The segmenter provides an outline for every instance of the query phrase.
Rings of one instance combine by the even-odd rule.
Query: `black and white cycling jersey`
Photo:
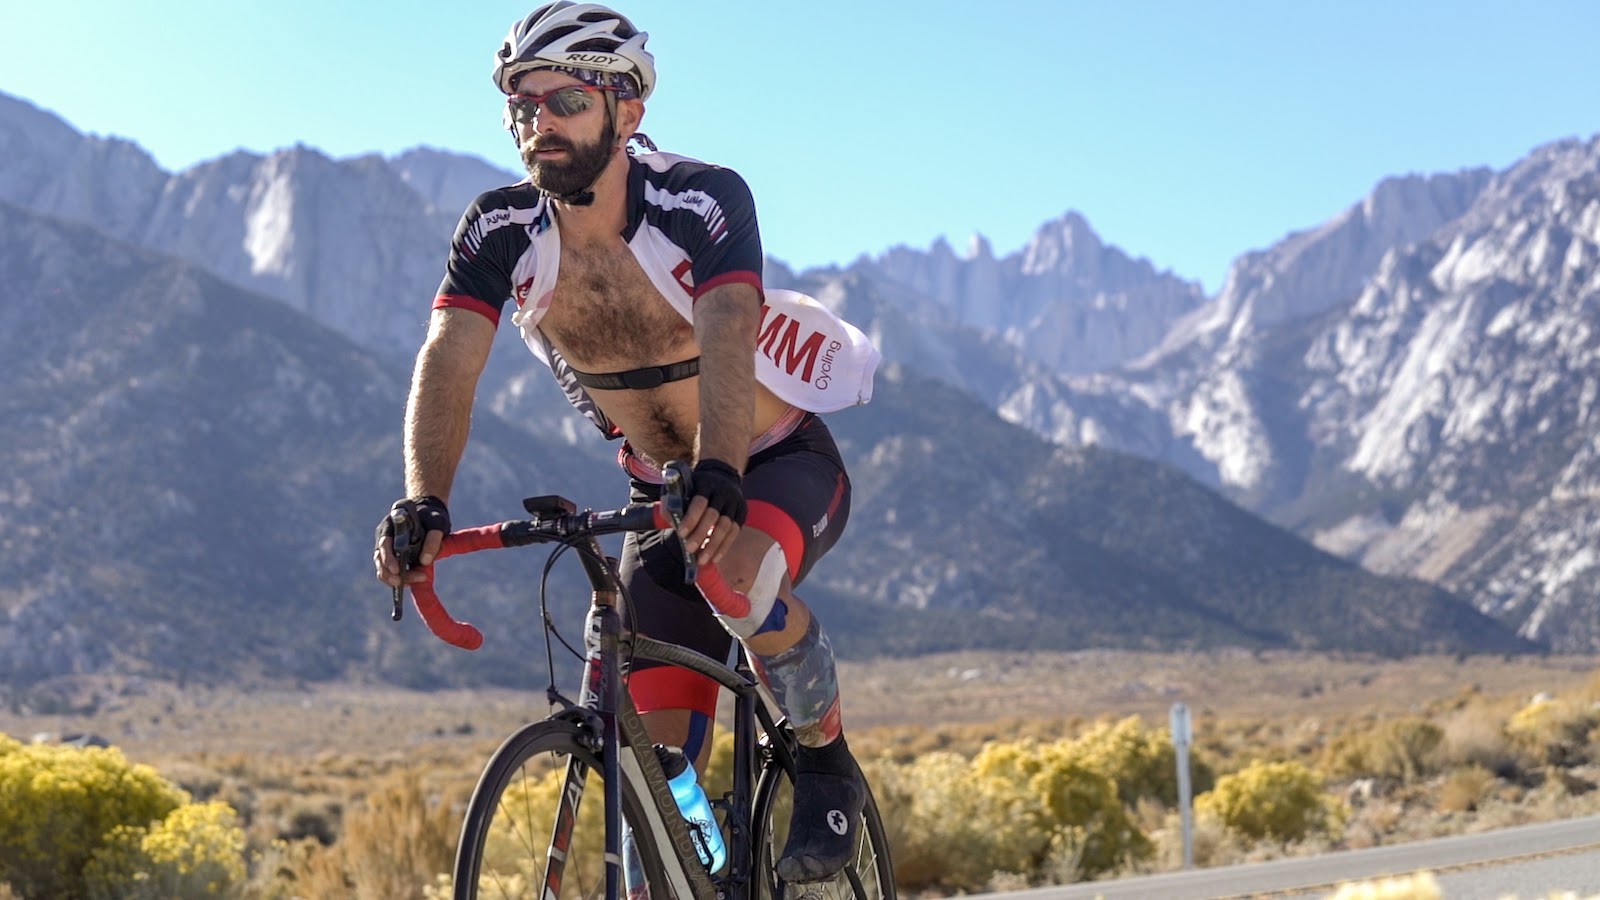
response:
[[[666,153],[652,152],[631,156],[627,199],[628,221],[622,236],[651,283],[686,320],[692,321],[695,298],[720,284],[747,283],[763,293],[763,307],[757,345],[757,379],[782,399],[809,412],[828,412],[869,401],[879,352],[863,333],[810,297],[788,290],[763,290],[761,272],[763,256],[753,201],[744,180],[733,170]],[[532,352],[552,369],[571,402],[611,437],[621,436],[596,406],[537,326],[554,299],[560,258],[559,230],[547,196],[527,180],[480,195],[468,208],[458,227],[434,308],[462,308],[477,311],[497,323],[508,298],[517,303],[512,318]]]

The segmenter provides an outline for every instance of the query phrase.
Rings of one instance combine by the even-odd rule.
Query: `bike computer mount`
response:
[[[577,510],[576,504],[567,498],[557,495],[543,495],[523,499],[523,507],[529,514],[539,518],[574,514]]]

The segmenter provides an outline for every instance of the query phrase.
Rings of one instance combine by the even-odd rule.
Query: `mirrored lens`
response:
[[[590,88],[574,86],[558,90],[549,95],[546,101],[547,107],[557,116],[566,117],[586,110],[593,104],[595,95]]]
[[[519,124],[531,124],[542,108],[559,117],[566,117],[586,110],[594,103],[594,89],[586,86],[567,86],[543,95],[515,94],[507,99],[513,120]]]

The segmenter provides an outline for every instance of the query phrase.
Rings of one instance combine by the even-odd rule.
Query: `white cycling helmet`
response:
[[[641,99],[647,99],[652,92],[656,78],[652,55],[644,49],[648,34],[637,30],[627,18],[603,5],[560,0],[543,5],[513,25],[494,61],[493,78],[502,92],[511,95],[517,75],[530,70],[555,67],[585,69],[632,76]]]

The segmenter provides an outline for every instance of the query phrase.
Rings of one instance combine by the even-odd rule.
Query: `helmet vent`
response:
[[[541,46],[548,46],[556,43],[568,35],[581,30],[579,26],[574,25],[564,26],[565,27],[554,28],[547,32],[544,38],[541,42]]]
[[[602,38],[596,38],[590,40],[579,42],[570,46],[570,50],[574,52],[587,52],[591,51],[610,52],[616,50],[616,42]]]

